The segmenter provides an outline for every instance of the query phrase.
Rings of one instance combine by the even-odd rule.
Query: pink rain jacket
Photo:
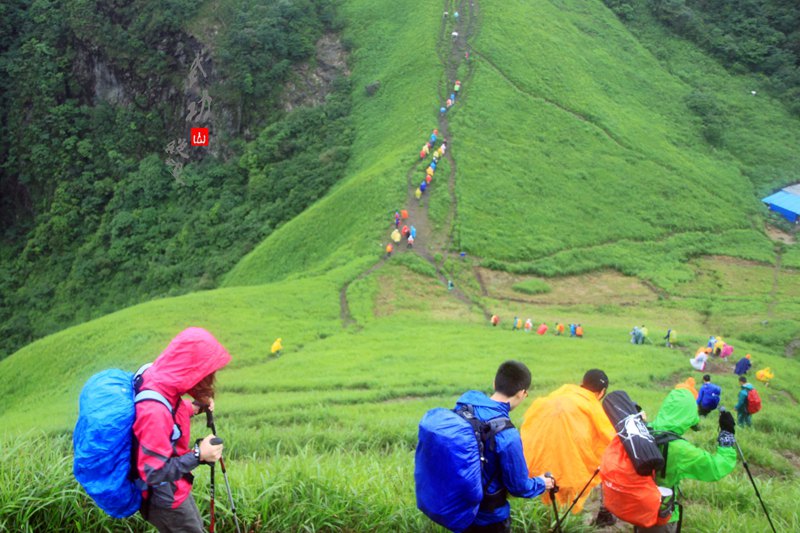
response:
[[[137,466],[140,477],[151,489],[143,492],[143,497],[151,499],[151,504],[161,508],[176,508],[190,495],[192,482],[191,472],[199,463],[190,450],[190,418],[193,412],[191,402],[182,399],[183,395],[208,375],[224,367],[231,359],[230,355],[211,333],[201,328],[189,328],[178,334],[144,374],[140,390],[153,390],[163,395],[175,409],[174,423],[173,417],[164,405],[157,401],[143,401],[136,404],[136,417],[134,425],[134,433],[137,443]],[[180,434],[176,441],[172,441],[174,424],[178,426]]]

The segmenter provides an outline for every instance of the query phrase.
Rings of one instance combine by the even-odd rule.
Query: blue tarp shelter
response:
[[[792,194],[782,190],[762,199],[762,202],[766,203],[769,209],[780,214],[789,221],[793,223],[797,223],[800,212],[800,195]]]

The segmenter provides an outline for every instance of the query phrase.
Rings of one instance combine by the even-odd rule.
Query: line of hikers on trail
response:
[[[515,316],[512,323],[511,331],[523,330],[529,334],[533,329],[533,322],[531,318],[527,318],[524,323],[520,317]],[[582,338],[584,334],[583,326],[579,323],[572,323],[568,325],[570,337]],[[556,321],[552,334],[556,336],[564,336],[567,327],[562,323]],[[550,329],[547,323],[543,322],[535,329],[538,335],[545,335]],[[500,317],[495,314],[490,317],[490,324],[494,327],[498,326],[500,322]]]
[[[445,155],[447,148],[447,139],[444,139],[438,147],[435,146],[438,138],[438,129],[434,129],[429,139],[425,144],[420,151],[420,160],[423,160],[432,153],[432,160],[425,170],[425,174],[415,192],[415,198],[420,201],[422,196],[431,185],[437,166],[441,158]],[[386,258],[391,257],[396,245],[400,243],[402,239],[406,240],[407,248],[412,248],[417,237],[415,227],[406,224],[409,217],[408,212],[405,208],[401,210],[396,210],[394,214],[394,228],[390,235],[390,242],[385,246]],[[404,225],[400,229],[401,219]]]
[[[420,422],[415,461],[415,482],[418,507],[432,520],[457,533],[511,532],[509,496],[530,498],[542,495],[544,504],[553,506],[556,531],[560,531],[560,523],[570,513],[580,512],[592,489],[601,484],[601,505],[593,524],[600,526],[613,524],[618,518],[634,525],[639,532],[678,532],[683,516],[678,487],[683,479],[714,482],[731,473],[736,464],[735,422],[731,413],[723,410],[719,416],[716,452],[709,453],[686,439],[686,431],[700,424],[700,398],[690,381],[679,384],[668,394],[652,423],[648,424],[646,413],[622,391],[608,393],[609,379],[604,371],[594,368],[585,373],[580,385],[567,384],[536,400],[528,407],[519,431],[512,425],[508,414],[528,396],[532,378],[528,367],[519,361],[505,361],[496,372],[492,396],[471,390],[460,397],[453,410],[437,408],[427,412]]]

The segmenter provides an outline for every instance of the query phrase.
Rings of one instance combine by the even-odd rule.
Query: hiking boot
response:
[[[605,508],[601,508],[598,513],[593,523],[593,525],[601,527],[605,527],[614,525],[617,521],[616,517],[609,511]]]

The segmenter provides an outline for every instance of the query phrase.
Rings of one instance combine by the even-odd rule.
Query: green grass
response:
[[[529,295],[550,293],[551,288],[544,280],[533,278],[517,283],[512,286],[512,290],[525,294],[529,294]]]

